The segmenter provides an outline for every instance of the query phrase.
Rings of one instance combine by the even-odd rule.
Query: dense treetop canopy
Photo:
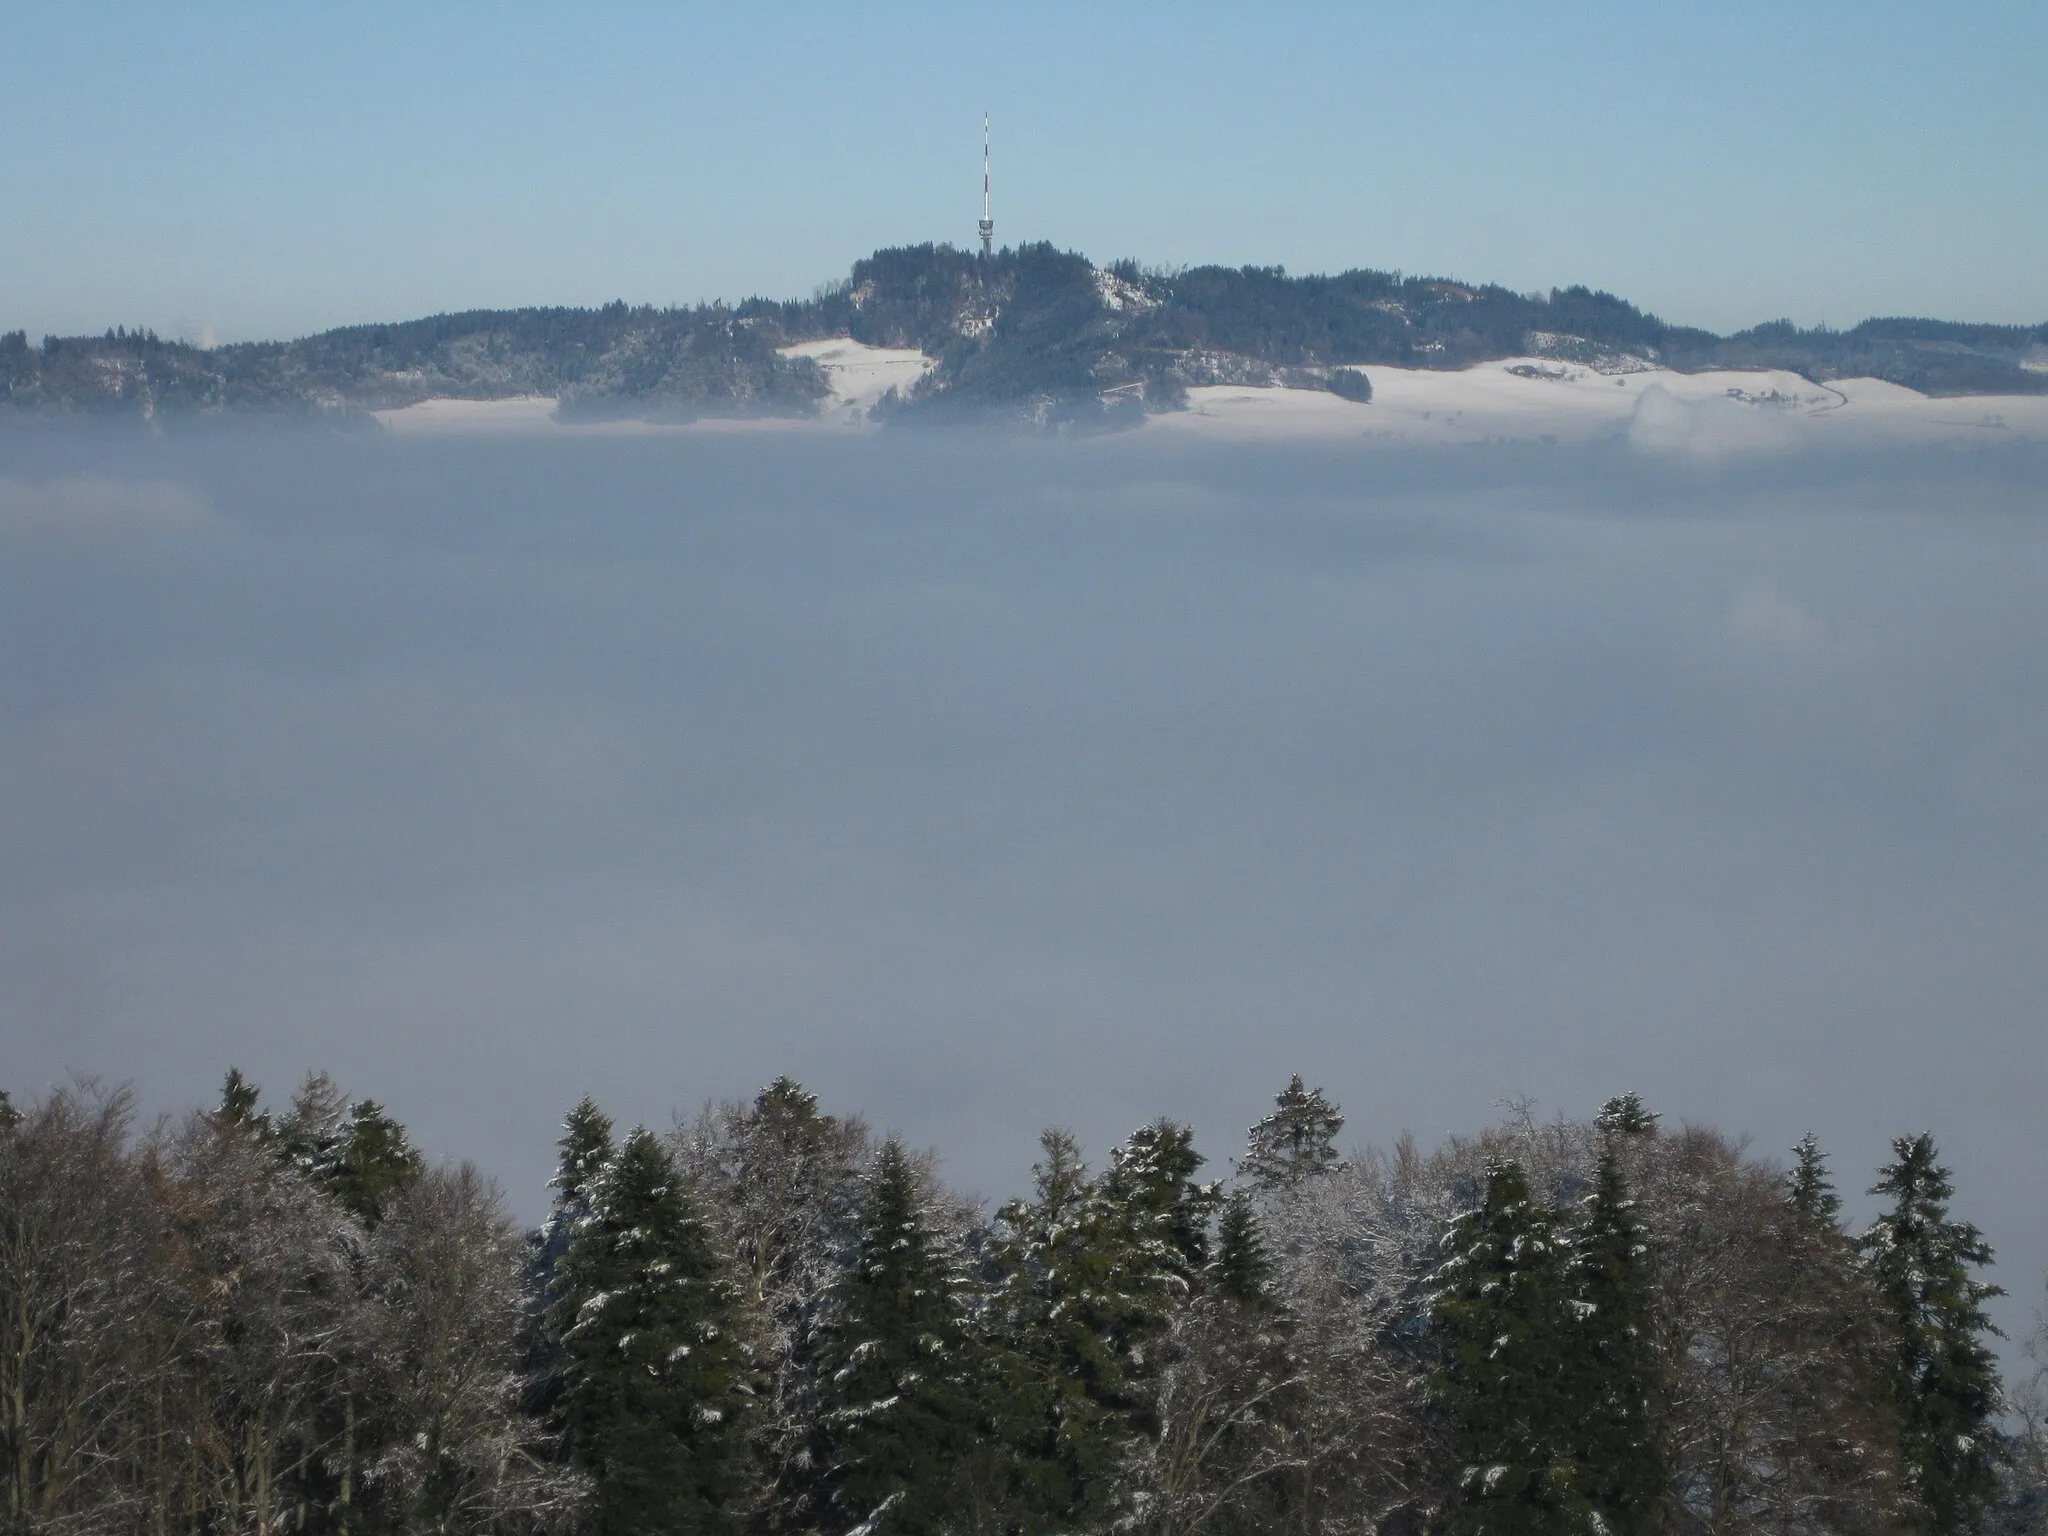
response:
[[[1845,1232],[1817,1142],[1801,1141],[1788,1171],[1708,1128],[1669,1129],[1633,1094],[1610,1099],[1594,1119],[1538,1122],[1529,1106],[1436,1148],[1335,1148],[1342,1109],[1295,1075],[1254,1128],[1235,1177],[1211,1182],[1188,1127],[1164,1118],[1138,1127],[1094,1168],[1070,1133],[1046,1131],[1030,1194],[993,1213],[947,1189],[934,1162],[784,1079],[665,1131],[619,1128],[587,1097],[567,1111],[547,1221],[521,1235],[476,1169],[428,1161],[384,1108],[315,1073],[281,1109],[233,1072],[214,1107],[138,1136],[127,1095],[79,1087],[0,1103],[0,1518],[16,1533],[699,1536],[1359,1532],[1455,1536],[1951,1536],[2032,1531],[2048,1501],[2048,1406],[2037,1379],[2005,1389],[1989,1344],[1990,1246],[1966,1219],[1930,1136],[1901,1136],[1875,1187],[1883,1212],[1862,1235]]]

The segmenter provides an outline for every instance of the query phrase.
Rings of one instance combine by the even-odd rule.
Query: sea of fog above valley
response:
[[[1512,1093],[1579,1114],[1629,1088],[1672,1118],[1718,1122],[1775,1149],[1814,1129],[1851,1187],[1901,1130],[1934,1129],[2015,1291],[2048,1264],[2034,1215],[2048,883],[2048,536],[2043,449],[1665,454],[1632,443],[1421,452],[1129,434],[1042,441],[975,432],[418,439],[228,428],[206,431],[13,430],[0,437],[0,1025],[17,1093],[79,1071],[141,1082],[168,1108],[210,1099],[231,1061],[279,1093],[313,1065],[387,1104],[430,1149],[477,1158],[534,1214],[554,1124],[585,1089],[630,1123],[751,1091],[779,1072],[942,1153],[956,1182],[998,1196],[1021,1186],[1043,1121],[1067,1120],[1097,1154],[1153,1114],[1187,1117],[1217,1172],[1291,1071],[1327,1086],[1366,1142],[1480,1125]]]

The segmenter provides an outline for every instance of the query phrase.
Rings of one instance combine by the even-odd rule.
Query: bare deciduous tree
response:
[[[535,1426],[521,1414],[514,1358],[523,1305],[520,1278],[521,1247],[497,1191],[472,1165],[426,1170],[375,1230],[366,1247],[356,1333],[371,1364],[369,1403],[385,1432],[365,1475],[387,1522],[400,1530],[442,1534],[487,1530],[519,1517],[543,1524],[576,1501],[580,1482],[542,1455]]]
[[[765,1506],[788,1517],[806,1509],[816,1490],[819,1402],[814,1370],[821,1322],[836,1278],[855,1238],[862,1172],[871,1154],[871,1138],[863,1120],[820,1114],[815,1097],[789,1078],[777,1078],[749,1104],[728,1103],[706,1110],[693,1122],[677,1126],[668,1138],[679,1167],[696,1192],[722,1249],[732,1261],[749,1325],[748,1343],[765,1385],[753,1429],[763,1457],[775,1473]]]
[[[149,1390],[137,1348],[153,1341],[147,1323],[152,1303],[150,1202],[126,1145],[131,1112],[129,1095],[84,1084],[59,1091],[0,1123],[0,1474],[9,1528],[26,1531],[84,1528],[88,1509],[102,1519],[137,1495],[130,1471],[139,1427],[136,1400]]]

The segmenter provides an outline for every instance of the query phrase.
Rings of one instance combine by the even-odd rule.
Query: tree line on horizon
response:
[[[947,1188],[932,1156],[836,1115],[789,1078],[663,1131],[618,1129],[587,1097],[565,1119],[547,1220],[522,1234],[474,1166],[428,1163],[385,1109],[313,1075],[281,1110],[233,1071],[216,1106],[136,1132],[130,1094],[80,1085],[0,1108],[0,1524],[6,1533],[610,1536],[948,1536],[952,1533],[1337,1536],[1942,1536],[2040,1531],[2048,1521],[2042,1375],[2005,1389],[1990,1342],[1986,1239],[1952,1211],[1953,1181],[1929,1135],[1898,1137],[1872,1188],[1881,1213],[1853,1235],[1813,1137],[1780,1169],[1710,1127],[1665,1128],[1634,1094],[1611,1099],[1593,1120],[1538,1122],[1524,1102],[1477,1134],[1340,1156],[1341,1110],[1295,1076],[1222,1179],[1208,1179],[1188,1128],[1165,1118],[1137,1129],[1096,1168],[1068,1132],[1046,1131],[1029,1193],[991,1212]]]
[[[118,326],[99,336],[29,338],[24,330],[0,334],[0,403],[22,414],[360,413],[440,397],[556,396],[567,416],[808,412],[828,388],[813,361],[777,349],[830,336],[923,350],[936,363],[928,378],[886,413],[901,419],[970,415],[1106,424],[1182,404],[1187,387],[1212,383],[1284,384],[1370,398],[1363,375],[1332,372],[1353,365],[1450,369],[1531,352],[1599,366],[1623,358],[1679,368],[1781,368],[1816,380],[1869,375],[1933,394],[2048,392],[2048,328],[1878,317],[1844,331],[1775,321],[1728,336],[1666,322],[1613,295],[1580,284],[1527,295],[1503,286],[1372,270],[1300,275],[1276,266],[1149,268],[1124,260],[1099,270],[1083,255],[1032,242],[986,255],[931,242],[876,251],[806,299],[463,311],[396,323],[345,326],[293,341],[243,342],[207,349]]]

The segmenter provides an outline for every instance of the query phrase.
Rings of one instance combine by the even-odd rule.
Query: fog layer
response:
[[[1476,1126],[1510,1093],[1578,1114],[1619,1090],[1782,1147],[1812,1127],[1858,1190],[1894,1133],[1933,1128],[2018,1292],[2040,1276],[2048,908],[2048,459],[2031,452],[1676,466],[1600,452],[1423,456],[1098,442],[690,440],[462,444],[236,433],[158,442],[55,433],[0,441],[0,1086],[30,1094],[72,1070],[137,1081],[157,1108],[210,1099],[230,1062],[281,1094],[314,1065],[388,1104],[433,1150],[475,1157],[535,1212],[560,1112],[582,1092],[650,1124],[789,1072],[845,1110],[940,1147],[955,1181],[995,1196],[1021,1187],[1041,1124],[1068,1123],[1096,1150],[1161,1112],[1192,1120],[1218,1172],[1291,1071],[1329,1088],[1362,1141]]]

